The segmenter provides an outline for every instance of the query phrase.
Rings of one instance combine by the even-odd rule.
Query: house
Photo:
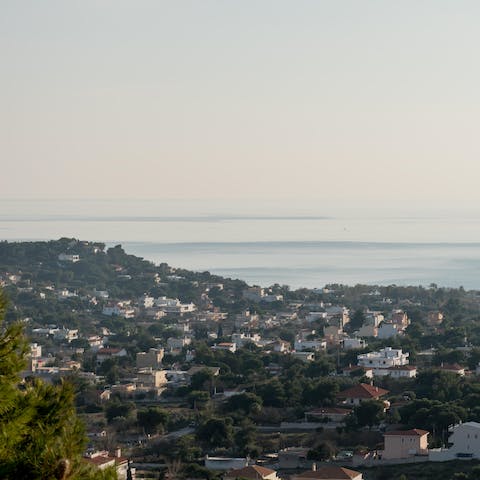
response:
[[[100,348],[97,352],[97,365],[100,365],[104,361],[111,358],[118,357],[123,357],[127,355],[127,353],[125,349],[115,348]]]
[[[356,471],[335,465],[327,465],[317,468],[314,463],[312,470],[298,474],[291,475],[291,480],[306,480],[308,479],[317,480],[364,480],[361,472]]]
[[[350,320],[349,315],[349,311],[346,307],[342,306],[330,306],[325,309],[326,311],[326,320],[329,325],[335,325],[339,327],[339,328],[343,328]]]
[[[391,315],[390,322],[394,325],[396,325],[398,330],[402,331],[409,326],[410,322],[410,321],[406,313],[402,310],[394,310]]]
[[[283,295],[277,295],[264,292],[266,291],[262,288],[257,286],[253,286],[243,291],[242,296],[246,299],[255,302],[266,302],[270,303],[278,301],[283,301]]]
[[[394,366],[387,369],[388,371],[388,375],[389,375],[393,378],[412,378],[416,377],[417,373],[417,367],[415,366],[409,365],[405,365],[403,366]]]
[[[355,386],[338,393],[336,398],[342,399],[344,404],[355,405],[359,405],[362,401],[369,400],[379,400],[383,396],[389,393],[389,391],[369,384],[361,383]]]
[[[450,428],[451,435],[449,439],[450,448],[444,449],[431,449],[429,452],[429,461],[445,461],[457,459],[480,459],[480,423],[471,421],[462,424],[458,424]]]
[[[325,340],[303,340],[297,339],[294,343],[294,347],[295,351],[300,352],[309,350],[312,351],[320,351],[326,349],[327,343]]]
[[[384,376],[389,374],[388,369],[394,366],[404,366],[409,364],[409,353],[403,353],[401,349],[394,349],[391,347],[386,347],[377,351],[357,355],[357,365],[372,368],[374,371],[374,375]]]
[[[98,335],[90,335],[87,339],[88,342],[90,347],[94,350],[98,350],[100,348],[104,345],[104,338]]]
[[[229,471],[224,474],[223,479],[224,480],[246,479],[249,480],[278,480],[275,470],[255,465],[248,466],[238,469],[234,469]]]
[[[56,330],[53,336],[55,340],[63,341],[67,341],[69,343],[73,340],[78,339],[78,329],[69,329],[64,328]]]
[[[121,450],[117,449],[114,456],[112,456],[106,451],[98,451],[84,455],[84,460],[91,465],[101,470],[104,470],[111,467],[115,468],[118,480],[126,480],[130,469],[131,478],[135,478],[135,472],[129,466],[128,460],[121,456]]]
[[[127,319],[135,317],[135,310],[129,306],[129,302],[119,302],[116,304],[111,304],[104,307],[102,311],[102,315],[113,316],[119,316]]]
[[[152,297],[146,294],[143,294],[138,300],[138,304],[140,307],[145,309],[153,307],[155,301],[154,297]]]
[[[417,429],[411,429],[413,430],[401,431],[392,431],[384,433],[384,450],[382,456],[385,459],[403,459],[418,455],[428,455],[428,431]]]
[[[252,334],[238,333],[233,333],[231,336],[231,341],[235,344],[237,348],[240,348],[244,346],[248,343],[252,343],[256,345],[257,346],[259,346],[261,341],[261,337],[260,335],[256,333]]]
[[[152,389],[150,390],[161,388],[167,384],[166,370],[155,370],[151,368],[141,368],[137,373],[137,388]]]
[[[164,355],[164,349],[162,348],[156,349],[158,348],[150,348],[148,352],[138,352],[136,355],[136,368],[150,368],[157,369],[161,366]]]

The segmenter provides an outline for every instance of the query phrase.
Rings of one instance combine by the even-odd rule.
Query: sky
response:
[[[0,197],[5,199],[112,198],[232,201],[299,202],[327,205],[406,205],[412,207],[464,208],[479,203],[480,151],[480,58],[478,54],[480,3],[474,0],[243,0],[239,1],[187,0],[0,0],[0,57],[3,63],[0,78]]]

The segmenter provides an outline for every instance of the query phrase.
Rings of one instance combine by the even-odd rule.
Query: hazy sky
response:
[[[2,162],[0,193],[2,197],[148,198],[287,199],[358,205],[365,201],[386,205],[405,201],[408,205],[461,205],[480,201],[480,55],[480,3],[476,0],[310,0],[165,1],[159,0],[1,0],[0,151]]]

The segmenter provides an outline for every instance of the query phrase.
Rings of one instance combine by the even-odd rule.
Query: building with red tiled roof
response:
[[[369,384],[360,383],[360,384],[354,386],[337,394],[337,398],[342,399],[344,403],[354,405],[359,405],[362,401],[369,400],[375,400],[389,393],[389,391]]]
[[[129,467],[129,464],[127,458],[122,457],[120,449],[116,449],[115,456],[108,455],[110,454],[106,451],[99,451],[85,455],[84,460],[91,465],[94,466],[100,470],[104,470],[111,467],[114,467],[117,475],[118,480],[126,480]]]
[[[420,455],[428,455],[428,436],[429,432],[421,429],[412,429],[405,431],[393,431],[385,432],[384,437],[384,449],[382,457],[385,459],[403,459]]]
[[[240,478],[251,480],[278,480],[275,470],[255,465],[248,466],[238,469],[230,470],[223,475],[224,480],[232,480]]]
[[[342,467],[335,465],[326,465],[328,466],[323,466],[317,469],[315,468],[309,471],[294,475],[291,476],[291,480],[305,480],[309,479],[316,480],[363,480],[362,473]]]

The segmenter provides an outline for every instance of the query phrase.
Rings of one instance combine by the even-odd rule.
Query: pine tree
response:
[[[66,480],[103,478],[104,475],[94,471],[82,461],[81,456],[85,443],[85,434],[81,423],[76,415],[74,404],[74,389],[67,381],[55,386],[46,384],[36,379],[21,384],[19,375],[26,364],[27,343],[21,324],[3,325],[6,306],[6,299],[0,290],[0,478],[8,480],[37,479],[52,479]]]

